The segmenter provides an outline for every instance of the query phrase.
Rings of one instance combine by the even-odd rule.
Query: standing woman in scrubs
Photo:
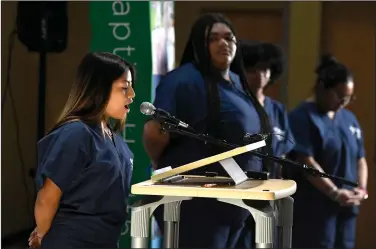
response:
[[[359,187],[353,188],[327,178],[313,177],[308,175],[296,174],[295,179],[298,185],[297,191],[295,195],[293,237],[293,248],[354,248],[358,207],[367,196],[367,166],[363,141],[363,134],[360,126],[354,114],[345,108],[354,98],[354,79],[348,68],[329,55],[324,55],[316,71],[317,77],[314,96],[303,102],[290,113],[290,125],[297,143],[292,154],[294,158],[323,172],[341,177],[359,183]]]
[[[277,45],[270,43],[262,42],[240,41],[240,46],[248,83],[250,88],[268,115],[272,129],[273,135],[273,139],[272,150],[273,156],[284,158],[292,149],[294,145],[294,139],[289,124],[287,112],[283,104],[265,95],[264,91],[274,83],[280,77],[283,72],[284,62],[282,50]],[[250,216],[246,223],[237,247],[240,248],[248,248],[253,245],[254,224],[254,220],[252,216]],[[270,171],[270,178],[281,178],[281,166],[274,164],[272,169]]]
[[[236,144],[244,144],[243,138],[246,133],[270,132],[270,123],[264,110],[248,87],[240,53],[237,47],[236,34],[230,22],[220,14],[204,14],[197,20],[193,26],[179,67],[163,77],[156,90],[155,106],[164,110],[190,125],[199,133],[207,133],[212,136]],[[199,248],[234,248],[238,240],[245,221],[250,214],[244,209],[212,199],[197,198],[190,201],[184,201],[181,206],[180,233],[180,247]],[[160,131],[161,127],[158,122],[151,120],[144,125],[144,146],[157,169],[163,168],[168,166],[175,167],[216,154],[225,150],[188,137],[178,136]],[[261,171],[263,166],[260,160],[247,154],[242,154],[234,158],[243,170]],[[207,171],[216,172],[220,175],[227,175],[219,164],[214,164],[189,173],[202,175]],[[163,210],[161,206],[154,213],[159,226],[163,232]],[[237,75],[228,69],[233,62]]]
[[[250,88],[268,115],[271,125],[272,131],[274,136],[272,148],[273,156],[280,157],[285,157],[292,149],[294,145],[294,139],[289,124],[287,112],[283,104],[265,95],[264,91],[268,88],[272,86],[275,81],[279,79],[284,69],[284,61],[282,49],[275,44],[264,42],[241,41],[240,46],[248,83]],[[281,178],[281,171],[277,165],[273,165],[275,166],[270,172],[270,178]]]
[[[34,210],[36,226],[29,239],[30,248],[107,248],[117,248],[118,240],[127,215],[126,211],[132,173],[133,154],[118,132],[124,128],[125,122],[129,109],[135,95],[133,88],[135,74],[132,66],[126,61],[119,57],[109,53],[89,53],[83,59],[78,69],[77,75],[62,113],[56,124],[48,134],[38,142],[37,148],[38,152],[37,186],[38,192]],[[109,118],[115,119],[115,124],[112,128],[109,124]]]

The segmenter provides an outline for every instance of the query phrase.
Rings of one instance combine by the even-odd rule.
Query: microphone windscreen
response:
[[[155,111],[156,107],[155,109],[154,105],[149,102],[143,102],[140,106],[140,112],[144,114],[145,115],[153,115]]]

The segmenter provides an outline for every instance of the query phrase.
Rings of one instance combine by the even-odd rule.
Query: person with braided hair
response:
[[[200,16],[193,26],[181,60],[180,66],[163,77],[156,90],[155,106],[164,110],[190,125],[199,133],[206,133],[213,137],[235,144],[244,145],[243,138],[245,134],[270,133],[270,125],[267,114],[249,87],[247,81],[240,51],[237,47],[237,43],[235,31],[232,25],[223,15],[215,13],[208,13]],[[245,221],[250,215],[247,210],[212,199],[199,198],[188,201],[184,201],[181,206],[180,233],[180,247],[201,248],[234,248],[238,240]],[[186,137],[173,135],[166,132],[160,133],[161,126],[158,122],[152,120],[145,122],[143,140],[145,149],[151,158],[155,168],[159,169],[168,166],[175,167],[225,151],[225,149]],[[261,171],[268,168],[268,161],[263,161],[248,154],[242,154],[234,158],[243,170]],[[202,174],[206,171],[215,172],[219,175],[226,175],[221,166],[216,163],[190,173],[191,174]],[[159,207],[154,213],[159,226],[163,231],[163,207]],[[268,140],[263,152],[270,152],[272,142]]]

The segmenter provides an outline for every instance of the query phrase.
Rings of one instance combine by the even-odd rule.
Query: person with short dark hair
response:
[[[269,42],[241,41],[239,46],[241,50],[243,60],[246,73],[247,80],[250,88],[257,98],[260,103],[264,108],[269,118],[274,136],[272,148],[273,155],[279,157],[285,157],[292,149],[295,143],[293,135],[290,129],[287,112],[285,106],[280,102],[265,95],[265,90],[273,85],[281,76],[284,70],[284,57],[282,49],[277,45]],[[281,178],[281,169],[275,165],[270,171],[270,178]]]
[[[345,185],[340,182],[324,178],[295,173],[294,178],[298,186],[295,196],[294,209],[293,248],[354,248],[355,244],[356,225],[357,215],[359,211],[358,207],[367,197],[367,165],[365,157],[364,138],[359,122],[353,113],[345,107],[355,99],[354,88],[354,78],[349,69],[330,55],[324,55],[321,60],[320,64],[316,70],[317,78],[314,91],[314,96],[303,102],[292,111],[289,116],[292,131],[296,140],[296,144],[292,154],[294,158],[321,171],[344,178],[351,181],[359,183],[359,187],[355,188]]]
[[[108,53],[89,53],[84,57],[79,66],[75,82],[71,88],[69,96],[62,113],[56,124],[48,134],[38,142],[37,148],[38,154],[38,166],[36,178],[38,193],[34,209],[36,227],[30,236],[29,243],[31,248],[101,248],[117,248],[121,230],[127,218],[126,212],[133,166],[133,155],[122,137],[117,133],[124,128],[125,121],[135,94],[133,89],[135,78],[135,72],[131,64],[118,56]],[[109,118],[115,121],[113,127],[109,124]]]
[[[265,90],[273,85],[274,82],[279,79],[283,72],[284,68],[284,57],[282,49],[276,44],[265,42],[241,40],[239,44],[246,73],[247,80],[249,87],[265,110],[268,115],[272,129],[273,137],[272,150],[273,156],[284,158],[293,148],[295,140],[290,129],[287,112],[283,104],[265,95]],[[250,216],[247,221],[239,239],[238,248],[248,248],[253,247],[254,241],[254,228],[255,224],[252,216]],[[281,166],[272,163],[273,167],[269,170],[270,174],[270,178],[281,178],[282,174]]]
[[[248,133],[270,132],[270,124],[266,113],[250,90],[246,79],[240,51],[237,47],[236,34],[230,22],[222,14],[210,13],[200,16],[193,26],[181,60],[180,66],[163,77],[156,90],[155,106],[165,110],[176,117],[192,126],[197,132],[208,134],[213,137],[236,144],[244,145],[243,137]],[[220,202],[215,199],[198,198],[190,201],[183,201],[181,207],[180,232],[180,247],[201,248],[234,248],[245,221],[250,214],[249,211],[236,206]],[[160,132],[161,127],[158,122],[151,120],[144,125],[144,147],[151,158],[154,166],[158,169],[170,166],[174,168],[190,162],[208,157],[226,150],[194,139]],[[242,154],[234,158],[243,170],[250,170],[259,171],[263,170],[262,162],[248,154]],[[205,171],[215,172],[219,175],[228,176],[220,165],[216,163],[189,173],[203,175]],[[163,207],[159,207],[154,213],[159,226],[163,230]],[[271,149],[270,141],[265,149]],[[232,63],[233,71],[229,70]]]

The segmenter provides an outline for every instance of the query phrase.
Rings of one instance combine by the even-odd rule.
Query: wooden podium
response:
[[[272,179],[268,180],[259,180],[249,179],[232,157],[265,146],[265,140],[255,143],[244,146],[172,169],[168,168],[160,170],[157,174],[152,176],[151,180],[132,185],[131,192],[135,195],[148,195],[161,196],[160,200],[132,207],[131,220],[131,226],[132,248],[148,248],[149,244],[150,218],[152,214],[159,205],[164,205],[164,219],[165,223],[164,238],[164,248],[178,248],[179,234],[180,206],[182,201],[194,198],[215,198],[219,201],[238,206],[249,210],[256,222],[256,248],[273,248],[275,224],[278,228],[278,248],[291,248],[291,243],[293,212],[293,200],[290,196],[296,192],[296,183],[291,180]],[[212,177],[181,175],[185,172],[205,166],[218,161],[231,177]],[[212,184],[215,186],[205,187],[206,184]]]

